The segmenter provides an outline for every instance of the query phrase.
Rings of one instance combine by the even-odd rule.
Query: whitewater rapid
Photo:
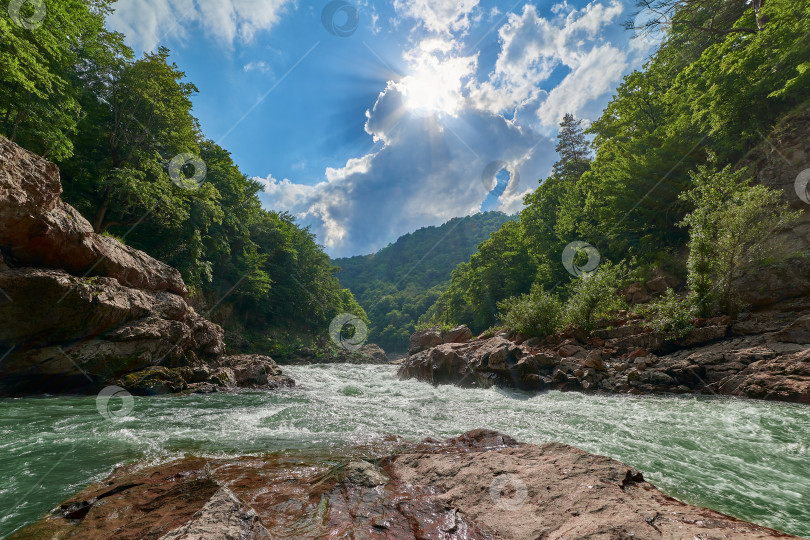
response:
[[[810,536],[810,408],[805,406],[725,398],[600,396],[555,392],[536,394],[504,389],[471,390],[396,379],[394,366],[323,365],[283,368],[298,382],[297,388],[268,392],[135,398],[131,412],[123,418],[100,414],[95,397],[0,399],[0,538],[33,521],[90,482],[107,476],[115,466],[136,460],[162,461],[185,455],[229,456],[273,452],[339,451],[349,444],[370,442],[392,434],[410,439],[445,438],[476,428],[491,428],[528,443],[558,441],[620,460],[644,472],[645,478],[667,493],[688,503],[706,506],[740,518],[803,536]]]

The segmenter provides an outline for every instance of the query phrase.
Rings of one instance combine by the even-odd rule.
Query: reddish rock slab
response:
[[[677,501],[645,482],[641,473],[607,457],[596,456],[562,444],[528,445],[493,431],[475,430],[454,439],[416,443],[388,440],[371,447],[346,449],[341,455],[282,455],[220,460],[190,458],[155,466],[134,466],[116,471],[110,478],[83,491],[38,521],[11,536],[10,540],[53,538],[99,539],[264,538],[456,539],[606,539],[624,538],[669,539],[697,538],[753,540],[795,537]]]

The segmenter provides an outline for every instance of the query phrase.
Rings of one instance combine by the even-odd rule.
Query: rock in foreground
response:
[[[274,456],[225,460],[186,459],[158,466],[120,470],[101,483],[91,486],[38,522],[9,537],[16,540],[49,538],[186,539],[242,538],[495,539],[601,539],[630,538],[657,539],[751,539],[796,538],[774,530],[741,521],[714,511],[687,505],[665,495],[644,480],[641,473],[609,458],[590,454],[562,444],[528,445],[491,431],[477,430],[444,442],[427,441],[417,444],[403,444],[396,454],[383,456],[371,450],[347,452],[338,465],[329,468],[314,457]]]

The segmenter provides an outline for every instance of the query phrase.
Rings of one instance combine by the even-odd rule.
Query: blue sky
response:
[[[634,11],[630,0],[504,2],[491,0],[405,0],[340,2],[281,0],[119,0],[108,25],[127,34],[128,43],[138,52],[164,46],[200,91],[194,98],[194,110],[206,135],[229,150],[242,171],[264,183],[263,203],[269,209],[289,211],[310,227],[332,257],[371,253],[408,232],[482,210],[497,209],[512,213],[521,208],[522,196],[548,174],[555,159],[556,124],[567,111],[587,121],[597,118],[623,75],[639,67],[654,50],[654,41],[621,28]],[[495,162],[503,167],[491,182]]]

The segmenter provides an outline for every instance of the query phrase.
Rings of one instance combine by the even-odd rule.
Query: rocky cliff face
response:
[[[0,137],[0,395],[51,393],[77,393],[95,391],[107,384],[122,383],[122,376],[149,369],[141,377],[127,381],[134,390],[144,393],[187,389],[189,382],[179,372],[160,376],[152,368],[197,368],[210,371],[208,378],[190,383],[230,383],[236,379],[215,371],[234,368],[233,362],[224,357],[223,329],[195,313],[184,298],[188,291],[178,271],[144,253],[93,232],[91,225],[74,209],[60,200],[61,186],[58,167]],[[263,360],[271,378],[277,369],[270,359]],[[150,380],[161,384],[144,385]]]
[[[370,456],[357,450],[329,460],[340,464],[331,468],[303,457],[275,456],[210,461],[191,458],[154,467],[121,470],[61,505],[40,521],[16,533],[10,539],[46,538],[119,539],[232,538],[505,539],[604,539],[627,538],[662,539],[706,538],[765,539],[794,537],[669,498],[644,480],[642,473],[609,458],[590,454],[562,444],[528,445],[492,431],[477,430],[443,442],[403,443],[394,454]]]

